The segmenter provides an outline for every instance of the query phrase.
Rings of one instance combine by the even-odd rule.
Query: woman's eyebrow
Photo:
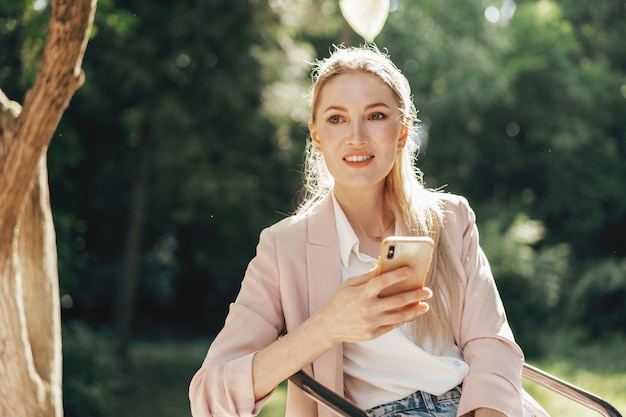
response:
[[[383,102],[376,102],[378,103],[373,103],[366,106],[365,107],[366,110],[369,109],[383,106],[381,107],[391,108],[389,105]]]
[[[348,110],[344,107],[335,105],[331,105],[324,109],[323,112],[334,111],[344,111]]]
[[[391,109],[391,106],[383,102],[377,102],[375,103],[369,104],[364,107],[365,111],[373,108],[381,107],[385,107]],[[337,105],[331,105],[329,106],[323,110],[323,112],[334,111],[348,111],[345,107]]]

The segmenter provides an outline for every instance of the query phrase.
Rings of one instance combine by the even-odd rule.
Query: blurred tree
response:
[[[422,134],[420,138],[421,149],[419,167],[425,171],[427,186],[438,187],[448,184],[447,189],[453,192],[461,192],[468,195],[474,204],[488,196],[493,199],[493,189],[485,186],[481,175],[489,173],[490,166],[482,167],[483,161],[485,126],[491,126],[488,110],[512,98],[510,92],[511,78],[501,58],[508,41],[506,27],[502,25],[492,25],[484,17],[485,1],[473,0],[457,4],[452,7],[450,3],[427,0],[416,4],[406,1],[399,1],[397,10],[390,14],[387,25],[379,37],[379,44],[388,47],[391,56],[408,78],[413,88],[415,104],[420,112]]]
[[[626,333],[626,259],[614,257],[608,257],[599,261],[595,261],[592,265],[582,272],[578,283],[571,291],[571,297],[565,300],[562,307],[566,313],[562,322],[584,332],[592,341],[618,332]]]
[[[530,309],[566,315],[558,308],[568,298],[580,279],[574,272],[601,256],[625,256],[626,240],[622,232],[626,226],[626,165],[620,162],[626,157],[626,97],[623,38],[626,16],[623,2],[525,1],[487,4],[481,1],[468,1],[451,7],[449,2],[425,1],[416,4],[400,0],[378,40],[381,45],[390,46],[390,53],[410,80],[423,124],[422,149],[419,165],[425,171],[427,184],[433,188],[448,184],[447,190],[467,195],[477,211],[480,229],[498,224],[498,230],[489,230],[484,237],[497,242],[484,242],[495,262],[500,262],[507,230],[521,216],[540,221],[545,227],[545,236],[532,244],[535,273],[528,275],[509,262],[508,271],[494,264],[506,304],[513,304],[511,320],[531,336],[533,329],[523,311]],[[550,281],[552,295],[549,305],[535,297],[520,306],[517,287],[541,289],[547,277],[556,277]],[[564,255],[571,267],[552,271],[540,266],[548,255],[561,262]],[[511,251],[506,256],[521,256],[519,252]],[[536,319],[534,329],[538,330],[541,319]],[[488,20],[486,6],[493,8]]]
[[[262,228],[291,212],[299,182],[298,165],[306,133],[309,62],[327,55],[333,43],[363,43],[341,19],[337,2],[320,0],[284,2],[232,1],[157,3],[139,0],[101,0],[93,37],[84,65],[90,76],[67,111],[49,151],[50,182],[56,227],[64,318],[79,318],[99,327],[117,324],[120,340],[127,339],[131,329],[147,334],[174,329],[179,332],[218,330]],[[495,4],[474,0],[459,2],[392,0],[389,19],[376,41],[389,52],[411,82],[423,122],[422,149],[419,165],[426,173],[427,185],[467,195],[477,211],[480,227],[488,227],[486,247],[502,248],[499,242],[520,216],[544,223],[544,237],[534,243],[537,276],[514,270],[520,265],[504,263],[509,270],[500,271],[501,288],[508,294],[519,282],[542,289],[541,264],[550,253],[571,253],[560,245],[566,242],[577,259],[624,252],[623,236],[618,233],[624,220],[624,121],[623,53],[619,43],[624,19],[618,2],[530,1]],[[3,65],[0,76],[19,92],[24,90],[25,71],[10,72]],[[37,37],[29,24],[27,34],[4,28],[7,40],[19,44]],[[551,280],[561,296],[567,296],[567,284]],[[497,7],[497,19],[486,19],[486,6]],[[16,62],[32,55],[22,53]]]
[[[516,72],[515,93],[518,100],[508,109],[510,120],[519,124],[520,132],[513,140],[528,143],[524,167],[515,174],[518,179],[527,178],[525,188],[530,189],[534,197],[527,206],[532,216],[543,219],[550,230],[548,242],[569,242],[576,256],[582,258],[593,256],[626,255],[626,239],[620,231],[626,227],[626,167],[621,162],[626,156],[626,118],[626,97],[620,89],[624,82],[626,65],[602,52],[605,47],[585,47],[575,28],[582,24],[567,18],[568,9],[544,0],[534,4],[522,5],[512,24],[514,40],[508,58]],[[623,23],[626,19],[626,8],[603,15],[606,21],[602,26],[612,26],[616,17]],[[574,14],[579,6],[564,2]],[[521,32],[540,36],[522,36]]]
[[[3,301],[0,305],[0,326],[3,330],[0,342],[2,346],[2,374],[0,378],[0,414],[19,417],[48,416],[62,416],[61,385],[61,336],[54,228],[50,206],[45,155],[47,148],[59,121],[73,94],[83,83],[81,64],[92,24],[96,5],[95,0],[72,2],[58,0],[53,2],[48,35],[41,65],[33,86],[26,96],[23,107],[11,100],[0,89],[0,295]],[[29,1],[10,6],[5,2],[0,2],[0,10],[8,10],[7,16],[2,13],[2,25],[20,26],[26,20],[16,7],[24,8],[32,6]],[[19,66],[23,61],[9,51],[1,58]]]
[[[399,1],[399,13],[392,13],[380,38],[381,44],[394,46],[391,50],[414,87],[416,104],[420,110],[428,140],[420,161],[431,187],[449,183],[449,190],[466,193],[481,212],[491,216],[514,207],[508,217],[512,221],[518,208],[547,223],[548,231],[544,244],[569,243],[578,257],[626,253],[626,241],[622,232],[626,215],[625,165],[620,163],[626,152],[625,124],[624,49],[621,45],[626,12],[621,1],[602,3],[540,0],[515,3],[506,0],[498,11],[500,18],[492,23],[485,18],[485,1],[469,1],[451,8],[447,2],[422,1],[419,5]]]
[[[169,325],[184,333],[185,329],[219,328],[228,304],[236,293],[246,262],[251,258],[260,228],[285,215],[292,208],[291,199],[297,188],[298,175],[294,168],[303,146],[292,142],[291,133],[298,126],[270,122],[275,106],[286,106],[274,68],[263,67],[271,58],[282,59],[284,77],[295,77],[308,54],[302,54],[295,43],[275,36],[271,29],[278,26],[278,16],[266,5],[247,1],[179,2],[160,4],[139,0],[120,2],[102,1],[97,18],[96,33],[85,61],[86,71],[93,73],[66,116],[57,134],[76,139],[51,147],[51,183],[56,220],[64,226],[58,243],[68,262],[60,266],[62,287],[73,299],[73,307],[64,311],[65,318],[78,317],[97,325],[109,325],[112,311],[117,314],[117,332],[122,350],[129,336],[130,311],[139,312],[133,326],[149,333],[157,322],[162,330]],[[116,287],[109,285],[117,278],[121,286],[121,301],[113,311],[110,302]],[[263,98],[278,94],[274,105],[264,104]],[[281,48],[293,56],[286,59],[275,52]],[[134,299],[139,303],[137,311],[132,308]]]

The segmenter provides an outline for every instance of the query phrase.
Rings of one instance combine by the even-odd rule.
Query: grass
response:
[[[210,343],[210,339],[180,342],[173,341],[161,342],[137,342],[131,349],[133,366],[129,381],[111,405],[111,416],[122,417],[191,417],[187,393],[189,381],[202,362]],[[582,343],[573,335],[556,335],[549,352],[544,358],[528,361],[536,366],[584,389],[597,394],[615,406],[621,413],[626,415],[626,358],[624,351],[626,340],[618,337],[592,343]],[[546,409],[552,417],[565,416],[592,417],[598,414],[552,394],[546,390],[528,383],[524,386]],[[283,417],[286,397],[285,384],[281,384],[261,412],[260,417]]]
[[[132,366],[129,377],[129,381],[124,385],[124,389],[118,395],[113,405],[113,412],[109,415],[119,417],[191,417],[188,396],[188,388],[190,380],[201,364],[211,340],[207,339],[188,342],[176,342],[172,341],[160,342],[139,342],[132,345],[130,352]]]
[[[564,380],[600,397],[614,406],[621,413],[626,415],[626,360],[625,352],[626,342],[625,337],[615,336],[591,343],[575,334],[557,334],[552,339],[552,346],[544,358],[530,363]],[[531,395],[540,402],[552,416],[564,416],[591,417],[598,416],[598,413],[563,398],[531,383],[525,383],[524,386]]]
[[[626,375],[623,370],[619,372],[598,373],[585,370],[572,370],[572,364],[566,361],[556,361],[543,364],[539,363],[535,365],[558,377],[587,391],[594,393],[610,403],[622,413],[626,412],[626,400],[623,395],[626,390]],[[534,384],[525,382],[523,387],[553,416],[598,417],[598,413],[583,406],[575,403]]]

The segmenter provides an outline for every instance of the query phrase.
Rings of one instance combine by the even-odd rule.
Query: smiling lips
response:
[[[348,162],[353,163],[360,163],[372,160],[375,157],[372,155],[351,155],[344,158],[343,159]]]

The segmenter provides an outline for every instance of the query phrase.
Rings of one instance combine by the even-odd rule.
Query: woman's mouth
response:
[[[352,162],[361,162],[372,159],[375,157],[372,155],[351,155],[353,156],[348,156],[344,158],[345,161]]]

